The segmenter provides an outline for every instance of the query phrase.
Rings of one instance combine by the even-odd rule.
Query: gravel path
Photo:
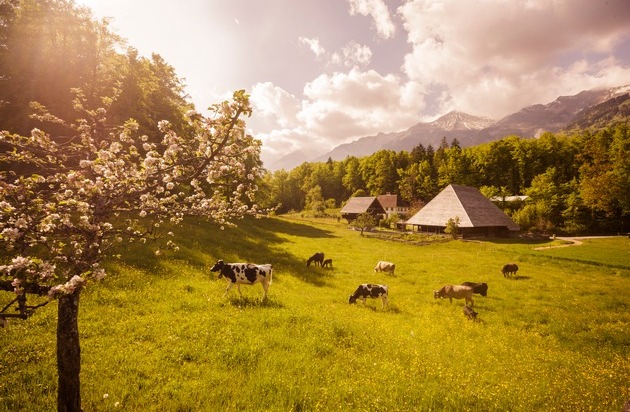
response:
[[[571,237],[563,237],[565,236],[559,237],[559,236],[554,239],[561,240],[571,242],[571,243],[561,245],[549,246],[545,246],[534,248],[534,250],[542,250],[554,248],[560,248],[564,247],[575,246],[583,244],[582,240],[589,239],[595,239],[614,238],[619,236],[593,236]]]

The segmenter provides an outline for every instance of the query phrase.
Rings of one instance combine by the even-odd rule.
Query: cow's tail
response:
[[[274,266],[270,265],[269,278],[269,285],[272,285],[273,277],[273,267]]]

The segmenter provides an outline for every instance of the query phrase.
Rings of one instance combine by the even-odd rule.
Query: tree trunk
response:
[[[81,411],[80,384],[80,349],[78,323],[79,302],[80,290],[76,290],[74,293],[60,297],[58,307],[57,340],[58,395],[57,400],[57,410],[60,412],[76,412]]]

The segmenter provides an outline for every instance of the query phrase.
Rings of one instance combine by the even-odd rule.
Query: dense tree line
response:
[[[428,202],[445,187],[451,183],[477,187],[487,196],[528,195],[529,199],[523,203],[499,205],[525,230],[561,233],[587,233],[628,231],[628,224],[624,221],[630,213],[630,137],[627,121],[597,130],[587,130],[570,134],[560,133],[545,133],[535,139],[509,136],[497,141],[463,149],[456,139],[449,144],[444,138],[437,149],[420,144],[410,152],[383,150],[362,158],[350,157],[340,161],[329,160],[324,163],[305,163],[290,171],[282,170],[266,174],[261,185],[260,202],[267,207],[277,207],[278,213],[306,210],[318,211],[309,195],[314,190],[322,194],[320,201],[329,206],[341,206],[350,196],[395,193],[411,204]]]

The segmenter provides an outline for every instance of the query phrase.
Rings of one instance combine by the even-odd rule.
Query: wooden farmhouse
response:
[[[409,206],[403,203],[400,198],[395,194],[391,194],[389,193],[384,195],[378,195],[377,199],[385,211],[386,215],[389,216],[396,213],[400,215],[406,214],[409,210]]]
[[[349,222],[354,221],[360,214],[368,212],[377,218],[378,221],[386,212],[376,197],[351,197],[340,211],[341,217],[345,219]]]
[[[443,233],[449,219],[459,217],[459,233],[464,237],[508,237],[516,235],[520,229],[506,214],[475,188],[457,185],[449,185],[432,200],[406,222],[407,226],[412,226],[414,230],[436,233]]]

